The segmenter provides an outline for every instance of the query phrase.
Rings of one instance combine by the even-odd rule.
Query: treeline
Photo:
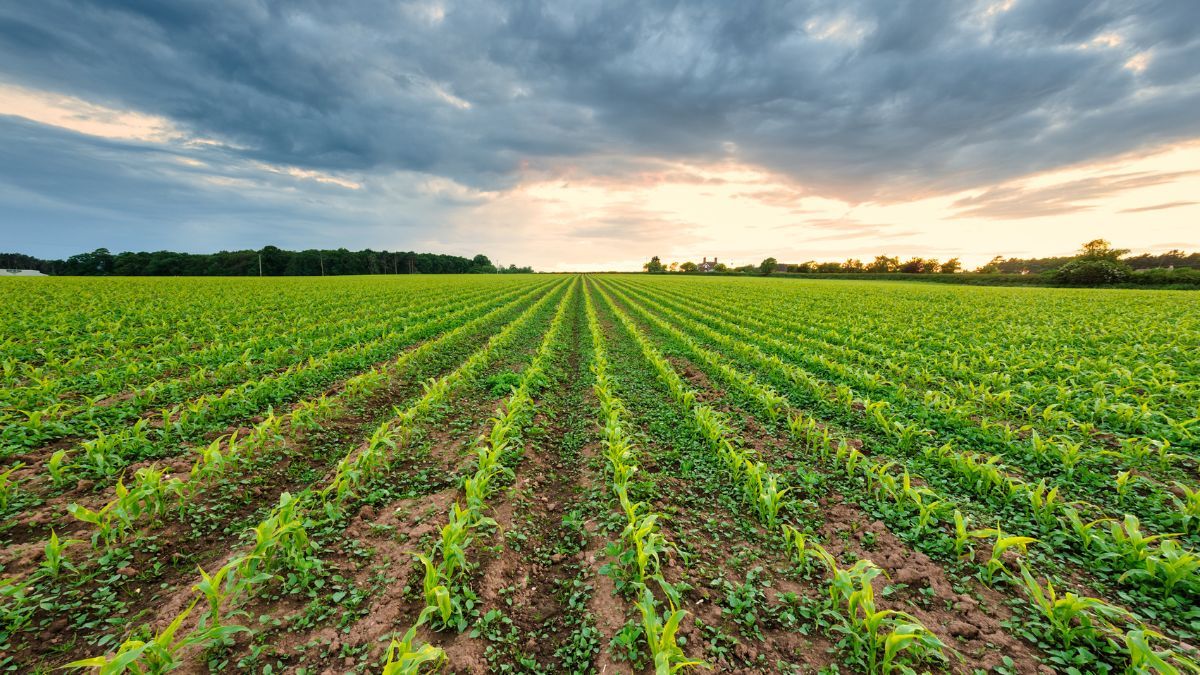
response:
[[[997,256],[975,271],[986,273],[1029,274],[1038,274],[1055,270],[1073,260],[1075,256],[1022,259]],[[1160,254],[1145,253],[1134,256],[1124,256],[1119,259],[1132,270],[1171,269],[1185,268],[1192,269],[1200,269],[1200,252],[1190,254],[1180,250],[1173,250]]]
[[[380,251],[371,250],[351,251],[346,249],[289,251],[271,245],[259,250],[224,251],[208,254],[199,254],[164,251],[111,253],[105,248],[72,256],[64,260],[46,260],[18,253],[0,253],[0,268],[33,269],[51,275],[82,276],[259,276],[323,276],[385,274],[520,273],[532,273],[532,268],[511,265],[506,268],[494,265],[487,256],[480,254],[472,258],[431,253]]]
[[[664,264],[657,255],[642,266],[649,273],[701,273],[757,275],[826,275],[832,278],[888,278],[925,279],[957,283],[991,285],[1135,286],[1200,288],[1200,254],[1173,250],[1165,253],[1128,256],[1129,249],[1114,249],[1107,240],[1097,239],[1084,244],[1075,256],[1026,259],[997,257],[972,272],[966,272],[957,257],[943,262],[932,258],[912,257],[902,262],[900,258],[881,255],[867,262],[853,258],[840,262],[807,262],[795,264],[782,263],[773,258],[767,258],[757,265],[730,267],[723,264],[686,262]]]

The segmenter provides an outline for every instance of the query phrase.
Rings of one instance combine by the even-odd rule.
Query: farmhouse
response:
[[[39,271],[26,269],[0,269],[0,276],[31,276],[35,277],[40,276],[47,276]]]
[[[718,262],[717,258],[715,256],[711,262],[705,257],[701,263],[697,265],[697,271],[706,273],[714,271]]]

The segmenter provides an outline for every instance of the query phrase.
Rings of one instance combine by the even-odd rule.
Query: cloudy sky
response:
[[[0,3],[0,249],[57,258],[102,246],[115,250],[364,247],[475,254],[547,270],[636,268],[652,254],[679,261],[715,256],[734,263],[899,255],[958,256],[972,266],[993,257],[1064,254],[1097,235],[1141,252],[1200,245],[1200,1],[993,0],[656,2],[652,0],[554,2],[170,0],[39,0]]]

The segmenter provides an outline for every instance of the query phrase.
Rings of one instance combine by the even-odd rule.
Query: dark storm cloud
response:
[[[166,118],[186,133],[223,142],[228,160],[377,176],[399,171],[422,172],[484,189],[505,188],[528,174],[628,177],[665,161],[738,160],[792,179],[805,193],[859,200],[897,199],[991,185],[1014,177],[1200,135],[1199,3],[1193,0],[1125,1],[1026,0],[989,15],[990,2],[829,0],[510,2],[397,3],[392,0],[256,2],[203,0],[42,0],[0,4],[0,80]],[[90,178],[152,214],[159,203],[134,193],[159,187],[159,179],[137,163],[162,159],[134,145],[98,147],[71,136],[75,153],[114,163],[116,172]],[[10,191],[36,189],[52,200],[88,188],[79,172],[62,184],[30,187],[19,166],[4,173]],[[992,206],[966,205],[983,213],[1020,211],[993,194]],[[1125,67],[1138,54],[1145,60],[1142,70]]]
[[[35,3],[7,3],[0,11],[0,60],[5,76],[22,83],[168,117],[199,135],[227,140],[259,160],[323,169],[398,168],[434,172],[474,184],[502,183],[522,161],[582,160],[599,151],[701,159],[726,157],[723,142],[733,142],[740,158],[775,169],[804,182],[855,194],[967,186],[1200,133],[1195,66],[1179,59],[1196,55],[1200,2],[1022,2],[988,20],[983,2],[741,2],[445,3],[440,20],[433,7],[390,2],[282,3],[43,0]],[[1143,76],[1121,66],[1131,57],[1150,49],[1152,65]],[[1114,30],[1127,39],[1118,48],[1080,46]],[[1146,93],[1143,78],[1164,89]]]

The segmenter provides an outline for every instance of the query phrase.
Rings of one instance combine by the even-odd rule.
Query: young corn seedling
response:
[[[52,483],[58,488],[66,484],[68,480],[67,471],[71,467],[66,463],[68,455],[66,450],[58,450],[52,454],[46,465],[47,471],[51,478]]]
[[[98,510],[94,511],[78,504],[71,504],[67,506],[68,513],[77,519],[95,526],[96,530],[92,537],[92,546],[98,549],[102,541],[106,548],[115,543],[122,537],[128,525],[123,513],[119,509],[117,500],[115,500],[108,503]]]
[[[818,550],[823,551],[819,544],[810,540],[810,536],[785,523],[782,527],[783,537],[795,559],[799,565],[802,572],[807,572],[811,560],[820,560],[821,556]]]
[[[777,522],[779,512],[784,504],[783,497],[792,489],[788,488],[781,489],[779,485],[778,476],[772,473],[762,463],[754,463],[755,471],[751,482],[752,496],[760,516],[770,529],[774,529]]]
[[[198,597],[165,628],[147,642],[132,637],[120,645],[116,654],[111,657],[103,656],[80,660],[68,664],[63,668],[98,668],[102,675],[115,675],[119,673],[132,672],[136,674],[157,674],[169,672],[179,665],[181,656],[187,649],[222,642],[234,633],[249,630],[238,626],[211,627],[179,634],[183,623],[199,601]]]
[[[96,438],[82,444],[84,459],[87,466],[96,476],[108,476],[118,472],[120,457],[116,450],[116,442],[112,436],[99,432]]]
[[[982,573],[982,579],[986,585],[992,586],[999,572],[1011,576],[1004,562],[1003,556],[1010,549],[1014,549],[1021,554],[1026,553],[1028,545],[1037,542],[1034,538],[1023,536],[1005,535],[998,526],[994,531],[995,538],[990,557]]]
[[[1111,453],[1122,459],[1129,464],[1136,466],[1146,466],[1154,456],[1154,448],[1152,442],[1146,439],[1140,438],[1123,438],[1118,440],[1119,446],[1119,450]]]
[[[416,558],[423,566],[424,571],[423,584],[424,599],[427,607],[435,609],[440,617],[442,625],[448,625],[454,611],[449,588],[450,581],[428,557],[422,554],[416,554]],[[427,615],[423,611],[422,618]]]
[[[1019,564],[1022,584],[1034,605],[1054,629],[1064,649],[1069,649],[1076,640],[1096,640],[1102,632],[1113,629],[1110,620],[1126,616],[1127,612],[1095,598],[1079,596],[1069,591],[1060,597],[1052,583],[1048,581],[1044,589],[1023,564]]]
[[[1158,540],[1174,538],[1179,535],[1170,534],[1148,535],[1142,532],[1139,519],[1132,514],[1126,514],[1123,521],[1119,522],[1114,521],[1110,523],[1108,540],[1101,540],[1106,548],[1109,555],[1123,559],[1126,564],[1132,567],[1139,565],[1149,557],[1151,552],[1151,544]]]
[[[656,600],[648,588],[644,588],[636,605],[641,614],[643,631],[654,665],[656,675],[670,675],[685,668],[696,667],[709,667],[704,661],[687,658],[676,642],[676,636],[680,623],[687,613],[672,606],[660,617]]]
[[[1153,442],[1155,460],[1160,471],[1166,471],[1175,463],[1183,459],[1183,455],[1170,452],[1171,443],[1167,440],[1162,440]]]
[[[1140,568],[1127,571],[1121,578],[1148,578],[1162,584],[1164,597],[1170,597],[1180,584],[1191,585],[1200,580],[1200,556],[1186,549],[1175,540],[1165,538],[1156,551],[1145,558]]]
[[[1107,518],[1102,518],[1092,521],[1085,522],[1077,509],[1070,506],[1064,506],[1063,511],[1075,534],[1082,544],[1085,551],[1090,549],[1094,542],[1103,540],[1094,531],[1097,526],[1105,523],[1112,522],[1113,519]]]
[[[900,449],[906,452],[910,452],[916,449],[922,440],[930,436],[930,432],[922,427],[917,423],[903,424],[896,422],[893,426],[893,435]]]
[[[657,574],[661,566],[661,556],[671,548],[670,544],[657,528],[658,514],[633,515],[622,534],[622,539],[629,544],[620,561],[628,568],[631,561],[638,572],[634,580],[644,584],[649,577]],[[634,508],[633,513],[637,513],[638,509]]]
[[[1037,484],[1032,487],[1027,488],[1026,493],[1031,508],[1037,521],[1044,527],[1051,528],[1057,525],[1057,513],[1063,504],[1059,498],[1059,487],[1048,488],[1045,479],[1041,479]]]
[[[0,474],[0,512],[7,511],[10,503],[16,495],[18,491],[18,481],[12,477],[13,473],[25,465],[19,462]]]
[[[430,670],[436,670],[446,663],[448,658],[444,651],[440,648],[427,644],[416,645],[416,631],[418,626],[424,622],[424,612],[420,621],[406,632],[402,639],[392,639],[388,648],[382,675],[418,675],[423,669]]]
[[[51,535],[44,547],[45,558],[40,565],[41,573],[51,577],[57,577],[63,568],[74,572],[75,567],[66,557],[64,552],[69,546],[79,543],[83,543],[82,540],[70,539],[63,541],[57,537],[56,532],[52,529]]]
[[[208,605],[208,613],[200,620],[199,627],[204,628],[221,628],[221,608],[223,604],[234,602],[255,585],[270,580],[270,575],[265,573],[249,578],[241,576],[243,558],[238,557],[229,562],[212,575],[207,574],[203,567],[198,567],[202,580],[192,587],[203,595]]]
[[[1190,533],[1200,531],[1200,488],[1192,489],[1182,483],[1176,482],[1176,486],[1183,496],[1171,495],[1177,509],[1177,513],[1185,532]]]
[[[1060,438],[1060,441],[1051,445],[1055,454],[1067,476],[1073,476],[1076,468],[1081,461],[1086,457],[1086,451],[1084,450],[1082,442],[1074,442]]]
[[[1135,477],[1132,470],[1125,470],[1117,473],[1114,479],[1117,497],[1117,502],[1119,506],[1124,505],[1133,487]]]
[[[1200,673],[1200,663],[1173,650],[1155,650],[1151,644],[1151,640],[1164,640],[1165,636],[1150,629],[1139,628],[1125,632],[1122,637],[1130,660],[1128,672],[1134,675],[1180,675],[1185,672],[1192,673]]]

